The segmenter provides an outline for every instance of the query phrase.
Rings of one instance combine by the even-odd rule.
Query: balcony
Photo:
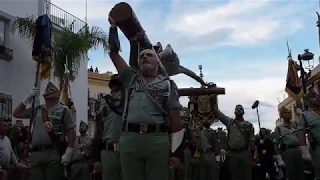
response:
[[[44,13],[47,13],[53,25],[54,25],[58,28],[69,28],[72,32],[77,33],[81,31],[86,25],[86,22],[80,19],[64,10],[55,5],[50,2],[46,0],[44,0]]]

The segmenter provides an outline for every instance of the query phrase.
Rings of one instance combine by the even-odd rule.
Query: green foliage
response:
[[[215,130],[216,131],[216,135],[219,148],[220,149],[226,149],[224,150],[228,149],[228,145],[227,138],[228,140],[227,130],[220,127]]]
[[[69,28],[65,28],[61,31],[57,33],[52,32],[52,55],[53,67],[55,74],[60,79],[62,78],[65,72],[64,64],[66,64],[71,76],[75,78],[77,74],[82,60],[84,60],[87,53],[90,49],[96,50],[100,47],[104,48],[104,52],[107,52],[108,48],[108,38],[105,32],[101,28],[93,26],[91,29],[86,25],[77,33],[72,32]],[[35,34],[35,26],[36,18],[33,16],[25,18],[18,17],[12,22],[11,27],[12,32],[17,32],[21,37],[33,42]]]

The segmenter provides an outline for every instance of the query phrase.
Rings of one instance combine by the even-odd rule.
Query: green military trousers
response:
[[[282,157],[285,164],[286,176],[288,180],[303,180],[304,178],[304,165],[302,157],[302,153],[300,149],[298,148],[288,148],[282,153]]]
[[[141,135],[137,133],[123,132],[119,144],[120,154],[120,158],[123,180],[166,180],[168,177],[169,167],[169,163],[170,143],[168,133],[152,133],[145,135]]]
[[[213,153],[203,153],[205,154],[201,154],[199,159],[199,163],[198,165],[193,167],[189,167],[191,172],[189,174],[190,180],[218,180],[217,166],[215,156]]]
[[[320,180],[320,147],[318,144],[311,152],[313,164],[315,172],[315,176],[317,180]]]
[[[33,152],[31,153],[29,159],[30,157],[31,172],[31,176],[30,180],[60,180],[63,178],[64,174],[63,166],[61,163],[61,159],[59,153],[55,150],[47,150],[49,151],[45,151]]]
[[[86,161],[82,161],[82,162],[75,163],[71,165],[70,174],[70,180],[89,180],[91,176],[91,172],[88,164]]]
[[[120,165],[119,152],[109,151],[106,150],[102,150],[101,153],[102,174],[102,180],[121,180],[121,170]]]
[[[232,177],[232,180],[251,180],[252,178],[252,158],[251,153],[247,150],[240,152],[236,152],[228,151],[227,157],[228,159],[228,165],[230,173]]]
[[[185,149],[184,154],[184,170],[182,178],[179,180],[191,180],[189,174],[189,168],[190,168],[189,164],[192,157],[190,149],[186,148],[188,149]]]
[[[217,166],[215,156],[213,153],[205,153],[200,155],[198,169],[199,167],[198,174],[197,180],[217,180]]]

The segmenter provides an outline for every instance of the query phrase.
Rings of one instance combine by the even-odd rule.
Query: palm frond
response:
[[[27,16],[26,18],[16,17],[14,21],[11,22],[11,32],[14,33],[17,31],[20,36],[21,37],[30,41],[33,41],[35,34],[35,26],[36,18],[33,16]]]
[[[91,49],[96,50],[102,47],[105,53],[109,52],[108,51],[108,38],[105,32],[101,28],[94,26],[89,31],[89,28],[86,24],[77,34],[68,28],[63,29],[61,32],[55,33],[52,34],[52,58],[54,73],[60,80],[63,76],[65,71],[65,65],[67,62],[67,67],[70,72],[72,77],[75,78],[77,74],[82,60],[84,55]],[[33,16],[29,16],[25,18],[18,17],[12,22],[11,27],[11,31],[14,32],[18,31],[18,34],[23,38],[33,41],[35,34],[35,26],[36,18]]]
[[[80,35],[83,38],[88,42],[88,50],[93,49],[93,50],[97,50],[97,49],[102,47],[103,48],[105,53],[108,52],[108,37],[106,33],[102,30],[102,28],[94,26],[91,27],[91,29],[90,31],[88,26],[86,26],[84,31],[81,32]]]

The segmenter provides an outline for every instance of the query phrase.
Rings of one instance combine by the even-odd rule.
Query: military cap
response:
[[[49,82],[47,86],[43,95],[44,96],[50,95],[55,93],[59,93],[60,92],[58,88],[51,82]]]
[[[80,125],[84,124],[85,125],[88,127],[88,124],[82,120],[80,121]]]
[[[121,87],[122,85],[123,84],[119,81],[118,77],[119,78],[118,74],[113,74],[115,75],[112,75],[110,80],[109,83],[109,88],[116,87],[114,86]]]

